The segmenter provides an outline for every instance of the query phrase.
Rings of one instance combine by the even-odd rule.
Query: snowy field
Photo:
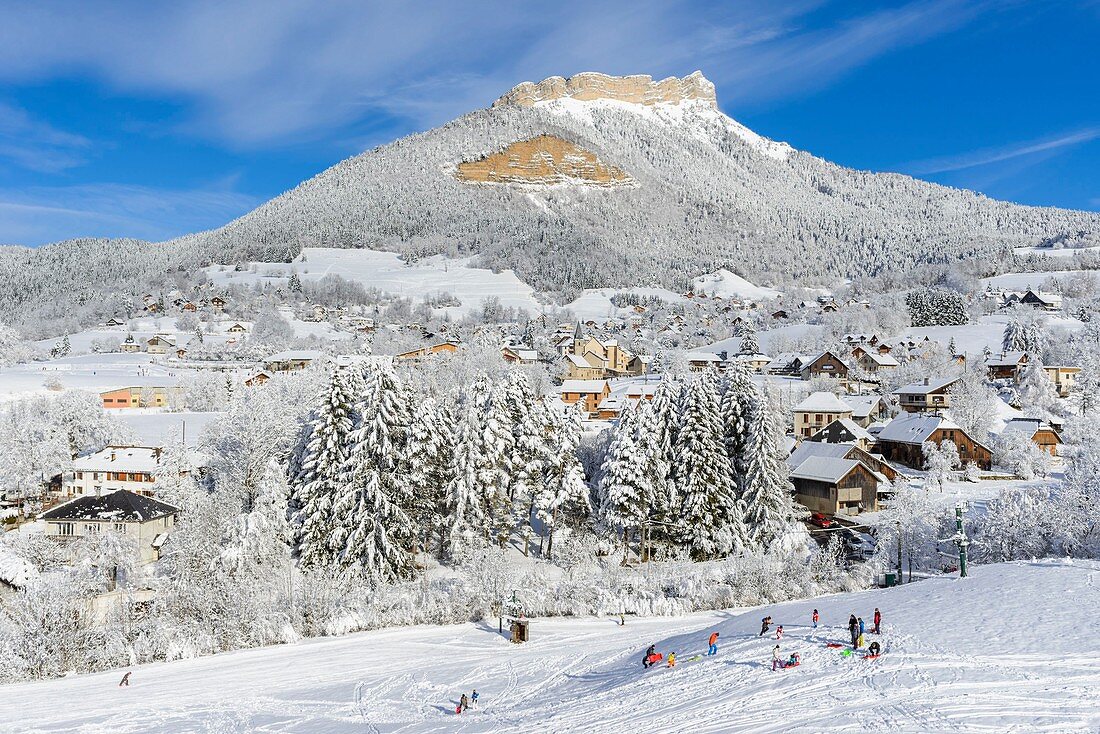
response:
[[[292,272],[297,272],[302,281],[317,281],[329,274],[335,274],[364,286],[419,301],[426,296],[448,291],[461,301],[461,306],[441,309],[456,317],[477,309],[486,297],[497,296],[504,306],[522,308],[532,313],[540,313],[543,307],[533,298],[534,290],[523,282],[510,269],[495,274],[491,270],[469,267],[469,259],[449,259],[439,255],[408,265],[395,253],[362,249],[304,248],[303,253],[292,263],[249,263],[246,270],[236,271],[215,266],[205,270],[214,283],[251,285],[257,282],[286,281]]]
[[[49,392],[47,383],[58,383],[65,389],[79,389],[94,392],[125,386],[167,386],[179,384],[179,369],[154,362],[154,356],[144,353],[112,353],[73,356],[40,362],[26,363],[0,368],[0,402],[28,397]]]
[[[435,732],[439,731],[588,732],[1096,732],[1100,723],[1100,563],[1050,561],[977,567],[965,581],[948,576],[904,586],[750,609],[673,618],[628,619],[625,628],[606,618],[533,620],[531,643],[514,646],[497,635],[495,624],[394,629],[134,668],[130,688],[118,688],[119,671],[1,688],[0,732]],[[854,613],[869,621],[876,606],[882,609],[884,622],[883,657],[872,661],[824,645],[845,639],[847,615]],[[801,653],[801,667],[771,671],[772,635],[759,639],[759,620],[767,613],[786,628],[781,651]],[[650,642],[662,653],[677,652],[679,666],[642,671],[639,658]],[[458,696],[475,688],[482,694],[479,707],[460,716],[453,713]],[[719,656],[697,659],[712,629],[721,632]],[[810,629],[810,612],[815,607],[821,611],[822,628]]]
[[[1029,288],[1036,289],[1041,287],[1050,279],[1060,279],[1083,273],[1088,273],[1095,276],[1098,271],[1090,270],[1067,270],[1046,272],[1041,271],[1020,273],[1008,273],[981,279],[983,286],[991,285],[996,288],[1022,291]]]

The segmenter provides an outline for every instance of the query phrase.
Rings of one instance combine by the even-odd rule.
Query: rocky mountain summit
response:
[[[538,103],[568,98],[583,101],[592,101],[602,99],[645,105],[666,104],[678,104],[685,101],[699,101],[717,109],[715,87],[699,70],[682,78],[670,77],[656,82],[649,75],[612,76],[595,72],[584,72],[568,78],[557,76],[550,77],[538,83],[522,82],[493,103],[493,107],[512,105],[530,106]]]

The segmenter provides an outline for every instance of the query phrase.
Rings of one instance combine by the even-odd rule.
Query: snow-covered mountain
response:
[[[476,257],[475,264],[496,269],[510,268],[535,289],[576,295],[583,288],[646,285],[683,289],[698,275],[726,268],[754,277],[763,274],[801,277],[843,276],[974,257],[1005,263],[1014,247],[1034,246],[1071,233],[1078,239],[1100,233],[1100,214],[1016,205],[898,175],[848,169],[758,135],[719,111],[713,85],[699,73],[655,82],[647,76],[615,77],[592,73],[520,84],[487,109],[474,111],[436,129],[413,135],[345,160],[224,227],[152,247],[132,242],[80,241],[33,250],[0,249],[0,276],[13,276],[21,285],[0,297],[0,306],[16,307],[87,291],[87,273],[104,285],[120,284],[119,262],[126,273],[189,269],[212,262],[287,261],[306,247],[360,247],[396,251],[414,257],[439,254]],[[30,270],[49,274],[45,283],[25,283]]]

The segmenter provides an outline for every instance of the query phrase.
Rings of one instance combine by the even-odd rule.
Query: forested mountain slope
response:
[[[76,241],[29,252],[15,248],[0,252],[0,277],[48,280],[36,287],[24,283],[0,297],[0,306],[19,312],[40,307],[33,299],[56,297],[67,301],[82,274],[95,274],[95,286],[116,286],[133,272],[154,276],[211,262],[290,259],[304,246],[366,247],[410,254],[477,254],[483,266],[512,269],[537,289],[572,294],[579,288],[641,284],[686,287],[692,276],[729,266],[749,275],[782,274],[791,278],[841,276],[977,257],[1006,262],[1011,248],[1068,235],[1089,240],[1100,237],[1100,214],[1020,206],[894,174],[852,170],[758,136],[718,111],[712,85],[698,73],[677,81],[587,74],[519,85],[490,108],[475,111],[441,127],[381,146],[338,164],[222,228],[151,247],[131,242]],[[123,252],[128,262],[121,270],[113,266]]]

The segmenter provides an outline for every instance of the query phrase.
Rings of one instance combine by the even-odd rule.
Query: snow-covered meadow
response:
[[[118,687],[122,670],[5,687],[6,706],[0,708],[0,732],[329,732],[543,731],[566,732],[849,732],[1095,732],[1100,726],[1100,618],[1088,612],[1100,604],[1100,563],[1050,561],[1001,564],[973,568],[968,579],[947,576],[904,586],[759,607],[668,618],[628,618],[624,628],[611,618],[532,619],[531,643],[514,646],[497,634],[495,620],[455,626],[391,629],[134,668],[129,688]],[[884,634],[867,638],[880,641],[886,654],[874,661],[825,647],[826,641],[845,641],[848,614],[860,615],[869,624],[876,606],[884,613]],[[772,672],[773,633],[759,638],[760,619],[767,614],[785,630],[780,652],[801,654],[800,667]],[[643,671],[639,659],[651,642],[662,653],[676,652],[679,665]],[[458,716],[454,711],[459,695],[475,689],[481,697],[477,708]],[[720,632],[718,657],[701,657],[711,630]],[[821,626],[815,631],[809,623],[813,608],[820,610]]]

